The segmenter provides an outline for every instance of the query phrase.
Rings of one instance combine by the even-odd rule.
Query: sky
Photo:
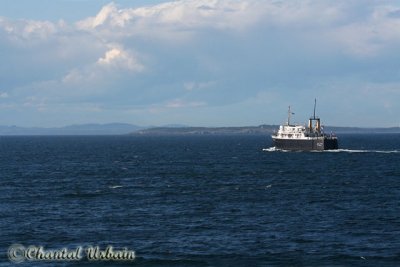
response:
[[[229,0],[145,1],[37,0],[1,0],[0,6],[0,125],[13,125],[31,127],[56,127],[74,124],[123,122],[144,126],[174,124],[194,126],[240,126],[285,123],[289,104],[294,114],[294,122],[304,124],[312,112],[315,97],[317,101],[317,113],[325,126],[392,127],[400,125],[400,2],[380,0],[349,1],[339,0],[296,0],[290,1],[268,0]]]

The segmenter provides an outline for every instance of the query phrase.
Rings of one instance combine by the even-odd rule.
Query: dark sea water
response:
[[[400,134],[370,135],[348,135],[339,135],[341,151],[333,152],[284,152],[271,149],[271,138],[263,136],[191,136],[179,137],[119,136],[0,137],[0,266],[33,266],[129,265],[138,266],[400,266]],[[42,246],[48,249],[70,248],[93,245],[104,248],[109,245],[118,248],[128,247],[136,252],[136,260],[132,262],[91,262],[84,260],[77,262],[27,262],[17,265],[10,262],[7,256],[8,247],[14,244]]]

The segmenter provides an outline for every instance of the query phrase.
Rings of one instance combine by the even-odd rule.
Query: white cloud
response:
[[[86,29],[95,28],[103,25],[108,24],[112,26],[124,26],[126,20],[132,19],[127,11],[128,9],[122,10],[118,10],[116,5],[112,2],[103,7],[95,17],[90,17],[81,21],[77,23],[77,26],[82,29]]]
[[[93,94],[93,95],[102,94],[116,88],[110,84],[115,84],[119,82],[118,80],[129,74],[136,74],[145,70],[144,66],[137,58],[137,54],[126,50],[115,44],[111,45],[108,45],[108,50],[94,62],[88,64],[84,66],[74,68],[68,71],[60,80],[60,86],[64,88],[67,87],[72,87],[76,93],[84,95]]]
[[[112,49],[106,52],[104,58],[100,58],[98,61],[99,64],[103,64],[105,65],[110,64],[110,63],[121,55],[121,51],[115,48]]]
[[[28,40],[33,41],[44,41],[58,32],[58,28],[62,23],[62,22],[58,25],[48,21],[24,20],[20,20],[16,21],[8,20],[4,18],[0,18],[0,29],[3,29],[7,34],[8,39],[11,41],[24,41]]]
[[[121,38],[121,36],[146,36],[154,39],[158,38],[168,40],[186,40],[190,33],[203,29],[238,30],[242,29],[254,24],[264,15],[264,11],[262,2],[256,1],[244,1],[222,0],[207,1],[207,0],[191,0],[187,1],[174,1],[147,7],[118,9],[114,2],[103,7],[97,15],[77,22],[77,28],[92,32],[97,35],[109,38]]]
[[[52,35],[57,32],[56,27],[53,23],[45,21],[27,21],[27,22],[23,30],[23,35],[25,38],[29,38],[30,36],[35,35],[43,39],[44,39],[50,35]]]
[[[144,66],[138,61],[133,54],[120,48],[112,48],[107,51],[106,52],[103,57],[99,58],[97,62],[98,65],[108,67],[113,67],[125,69],[135,72],[139,72],[144,70]]]
[[[110,3],[102,8],[95,18],[93,19],[92,23],[92,27],[94,28],[102,24],[106,21],[108,17],[113,15],[114,13],[118,12],[116,7],[114,3]]]
[[[152,39],[162,39],[166,41],[175,42],[192,40],[194,35],[205,30],[213,30],[242,32],[252,27],[262,26],[266,29],[273,29],[288,32],[302,31],[305,36],[312,34],[327,43],[333,42],[345,48],[347,52],[358,56],[375,54],[385,49],[385,43],[398,42],[400,38],[400,16],[396,15],[399,7],[385,5],[375,1],[364,1],[365,7],[362,12],[357,4],[347,1],[337,1],[333,4],[329,1],[311,1],[305,0],[283,1],[269,1],[247,0],[243,1],[225,0],[189,0],[169,2],[147,7],[119,9],[113,2],[104,6],[96,16],[88,18],[77,23],[78,28],[92,33],[108,40],[119,40],[133,36],[139,36]]]

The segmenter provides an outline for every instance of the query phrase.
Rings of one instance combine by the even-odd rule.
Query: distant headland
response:
[[[143,129],[130,133],[133,135],[227,135],[231,134],[238,135],[268,135],[272,133],[280,127],[277,125],[261,125],[259,126],[231,127],[156,127]],[[353,133],[400,133],[400,127],[382,128],[370,128],[348,127],[342,127],[326,126],[323,130],[327,133],[333,132],[338,134]]]

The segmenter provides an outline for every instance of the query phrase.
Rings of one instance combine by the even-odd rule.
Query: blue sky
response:
[[[185,124],[195,126],[237,126],[281,123],[285,121],[287,106],[291,105],[295,113],[294,121],[303,124],[312,113],[314,98],[318,100],[317,111],[326,125],[377,127],[400,126],[400,5],[398,1],[311,1],[307,0],[279,1],[254,0],[120,1],[63,0],[19,1],[2,0],[0,6],[0,125],[36,126],[45,127],[84,123],[124,122],[141,125]]]

